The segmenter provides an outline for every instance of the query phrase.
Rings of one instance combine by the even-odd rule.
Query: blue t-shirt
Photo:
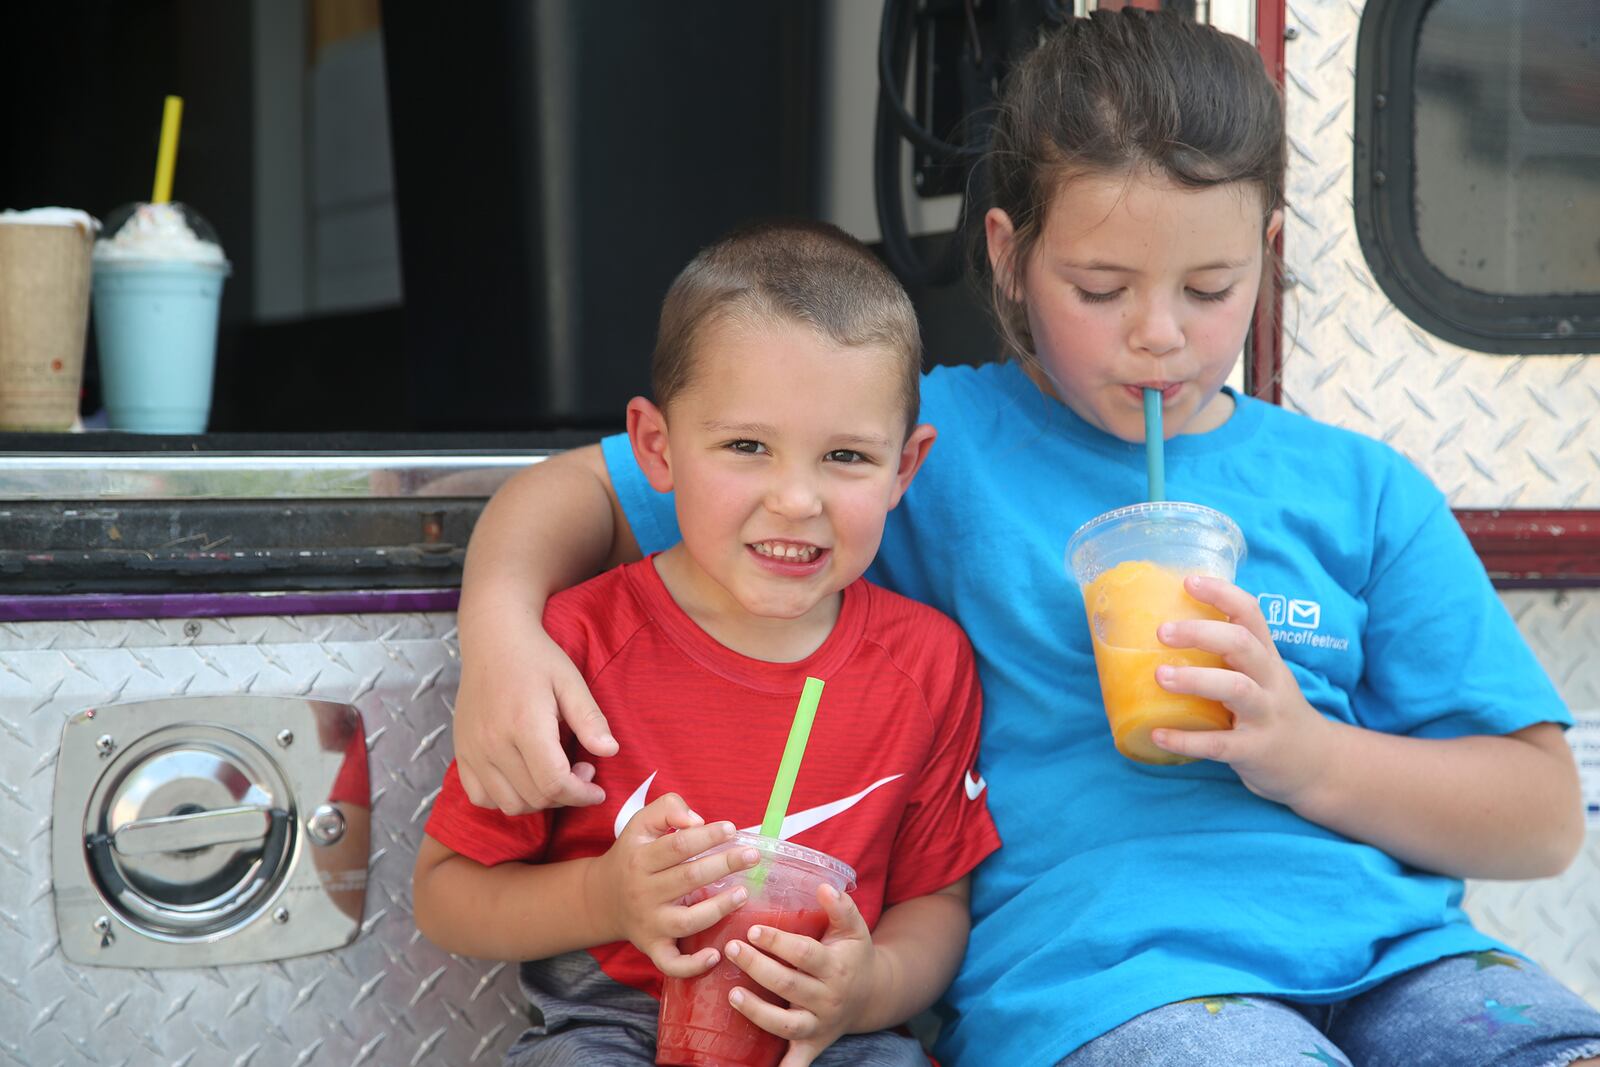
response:
[[[974,873],[972,935],[937,1049],[944,1062],[1049,1064],[1141,1012],[1192,996],[1259,993],[1312,1001],[1337,1000],[1440,956],[1503,946],[1474,930],[1460,909],[1461,881],[1416,870],[1248,792],[1229,766],[1209,762],[1161,769],[1126,761],[1111,746],[1081,596],[1064,567],[1065,542],[1079,525],[1105,510],[1144,499],[1144,450],[1104,434],[1037,390],[1014,364],[938,368],[924,377],[921,417],[940,431],[929,458],[890,521],[870,578],[952,615],[966,629],[977,654],[986,705],[980,761],[1004,845]],[[1571,723],[1566,710],[1509,617],[1441,493],[1405,459],[1379,442],[1237,395],[1235,412],[1220,428],[1166,443],[1167,496],[1217,508],[1241,525],[1249,549],[1236,583],[1258,595],[1278,648],[1311,704],[1330,717],[1376,730],[1427,737],[1506,733],[1540,722]],[[671,499],[649,489],[622,438],[605,442],[610,473],[633,530],[647,553],[678,539]]]

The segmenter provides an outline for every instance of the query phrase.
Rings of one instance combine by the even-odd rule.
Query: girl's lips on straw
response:
[[[1135,400],[1142,402],[1145,389],[1155,389],[1160,391],[1163,404],[1171,402],[1182,388],[1183,383],[1179,382],[1169,383],[1165,382],[1153,381],[1128,385],[1124,387]]]

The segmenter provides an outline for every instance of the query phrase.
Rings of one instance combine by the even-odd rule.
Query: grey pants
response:
[[[647,1067],[655,1062],[655,1032],[625,1025],[597,1024],[572,1026],[552,1034],[525,1033],[508,1052],[505,1067]],[[815,1062],[816,1067],[928,1067],[929,1061],[917,1040],[885,1030],[869,1034],[847,1035],[828,1048]]]

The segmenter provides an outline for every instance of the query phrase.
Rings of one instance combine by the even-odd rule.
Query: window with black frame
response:
[[[1464,347],[1498,353],[1575,353],[1600,351],[1600,5],[1593,0],[1369,0],[1362,19],[1357,68],[1355,206],[1361,245],[1378,282],[1397,306],[1424,329]]]

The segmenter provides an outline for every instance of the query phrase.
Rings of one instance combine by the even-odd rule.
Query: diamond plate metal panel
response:
[[[1560,877],[1530,882],[1470,882],[1463,904],[1484,931],[1523,951],[1600,1009],[1600,830],[1591,830],[1575,863]],[[1571,708],[1600,709],[1600,660],[1593,653],[1600,645],[1600,589],[1570,592],[1522,591],[1501,594],[1518,625]]]
[[[448,730],[459,665],[452,614],[316,616],[0,624],[0,962],[0,1065],[180,1065],[184,1067],[274,1067],[495,1064],[526,1023],[514,966],[456,958],[420,938],[412,920],[409,878],[424,821],[451,754]],[[366,722],[373,796],[372,849],[365,922],[356,942],[337,951],[265,964],[190,970],[123,970],[70,965],[59,950],[51,897],[49,848],[53,775],[61,729],[67,716],[86,707],[172,696],[249,693],[308,697],[353,704]]]
[[[1358,243],[1351,200],[1354,67],[1362,0],[1287,0],[1287,25],[1299,33],[1285,48],[1285,88],[1290,146],[1285,233],[1285,266],[1294,279],[1284,298],[1284,403],[1290,409],[1388,441],[1428,472],[1457,508],[1600,508],[1600,359],[1583,356],[1512,357],[1475,353],[1431,336],[1406,319],[1377,287]]]

